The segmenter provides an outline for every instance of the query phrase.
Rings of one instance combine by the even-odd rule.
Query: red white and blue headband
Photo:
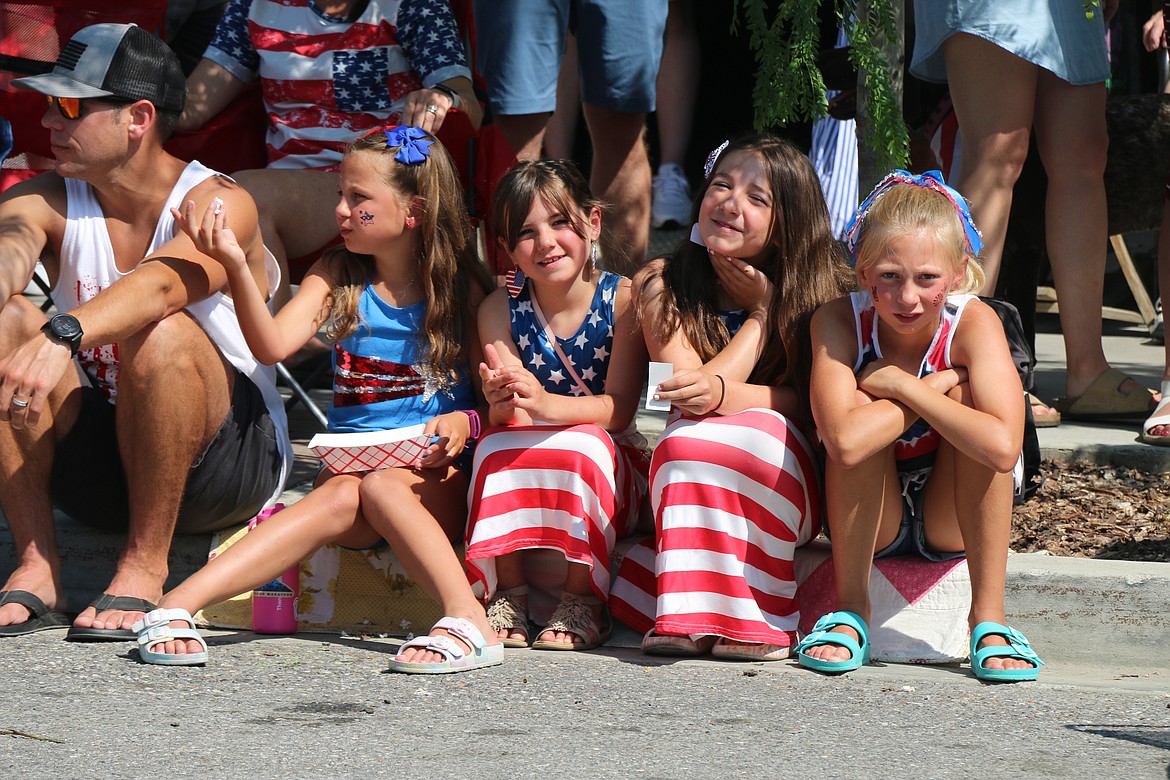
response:
[[[963,227],[968,251],[974,256],[978,256],[984,246],[964,197],[946,183],[940,170],[933,170],[917,175],[898,168],[885,177],[873,190],[861,204],[846,227],[846,236],[845,240],[851,264],[855,264],[858,245],[868,211],[874,202],[893,187],[901,184],[928,188],[945,196],[955,209]]]

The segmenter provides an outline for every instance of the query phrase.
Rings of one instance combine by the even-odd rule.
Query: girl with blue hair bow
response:
[[[300,348],[322,328],[333,345],[334,393],[328,415],[331,432],[355,433],[422,425],[432,442],[412,464],[376,470],[322,468],[313,491],[286,510],[276,513],[169,593],[138,626],[140,656],[145,663],[172,665],[205,664],[208,651],[189,616],[205,606],[261,586],[329,542],[360,549],[390,544],[410,575],[442,606],[445,615],[426,636],[406,642],[390,665],[394,671],[425,673],[453,672],[500,663],[504,654],[479,600],[474,596],[452,544],[463,535],[470,470],[469,448],[479,433],[478,340],[475,312],[492,284],[473,248],[458,175],[447,151],[421,128],[400,126],[374,131],[349,145],[341,164],[339,197],[333,213],[345,245],[326,252],[307,274],[293,299],[274,316],[245,265],[224,205],[213,203],[200,219],[191,203],[174,216],[199,249],[226,266],[236,311],[249,347],[265,364],[280,361]]]
[[[836,575],[838,611],[824,615],[797,648],[802,666],[835,674],[856,669],[869,660],[869,583],[873,557],[910,554],[937,561],[967,556],[971,582],[971,661],[974,674],[982,680],[1011,681],[1036,679],[1041,661],[1021,633],[1007,626],[1003,604],[1013,491],[1022,444],[1025,409],[1023,391],[998,315],[972,293],[983,285],[983,273],[977,258],[982,242],[963,198],[934,171],[919,176],[896,170],[863,202],[848,230],[847,242],[860,290],[822,306],[812,319],[813,362],[810,394],[813,414],[826,451],[825,504]]]

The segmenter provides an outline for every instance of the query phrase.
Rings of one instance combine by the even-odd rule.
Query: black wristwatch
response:
[[[83,331],[77,318],[69,314],[57,314],[41,329],[54,339],[69,346],[73,357],[77,355],[82,341]]]
[[[452,109],[457,109],[461,102],[459,93],[452,88],[442,83],[438,83],[430,88],[430,89],[441,92],[449,96],[452,100]]]

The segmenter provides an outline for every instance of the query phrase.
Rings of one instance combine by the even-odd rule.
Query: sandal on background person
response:
[[[1061,421],[1061,414],[1053,405],[1048,404],[1032,393],[1025,391],[1026,400],[1032,411],[1033,423],[1036,428],[1050,428],[1059,426]]]
[[[1103,372],[1078,398],[1062,398],[1057,400],[1055,407],[1066,419],[1092,422],[1110,422],[1143,420],[1155,412],[1158,405],[1153,392],[1114,367]],[[1121,389],[1127,381],[1133,382],[1133,387],[1127,392]]]
[[[1139,439],[1145,443],[1157,446],[1170,446],[1170,434],[1155,435],[1151,433],[1152,429],[1159,426],[1165,426],[1170,427],[1170,380],[1162,380],[1161,387],[1162,401],[1152,415],[1144,421]]]
[[[549,632],[568,633],[578,637],[579,641],[563,642],[538,638],[532,645],[533,649],[542,650],[581,651],[593,649],[604,643],[609,637],[612,630],[612,623],[608,608],[598,597],[591,595],[587,596],[565,592],[562,597],[547,626],[540,632],[540,637]],[[594,619],[594,609],[600,606],[600,619]]]
[[[528,584],[509,589],[498,591],[491,597],[487,610],[487,618],[492,628],[498,632],[504,630],[508,632],[508,636],[501,637],[501,644],[506,648],[521,648],[528,647],[530,643],[530,632],[528,614]],[[516,633],[524,634],[522,638],[512,637]]]
[[[791,649],[790,645],[780,645],[768,643],[749,643],[745,644],[731,643],[725,638],[720,637],[712,647],[711,653],[713,657],[731,660],[756,661],[777,661],[787,659],[790,655]]]

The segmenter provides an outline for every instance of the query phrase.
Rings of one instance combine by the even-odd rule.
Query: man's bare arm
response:
[[[134,272],[124,277],[92,299],[73,310],[84,331],[82,347],[86,348],[116,342],[226,288],[227,276],[222,265],[197,250],[188,236],[181,232],[142,262]],[[232,223],[261,289],[267,289],[263,246],[258,226],[254,202],[241,186],[218,176],[195,187],[184,200],[194,200],[198,209],[205,209],[216,196],[228,204]]]
[[[236,77],[220,65],[208,59],[202,59],[187,79],[188,95],[185,107],[175,129],[186,131],[199,129],[226,107],[247,88],[248,84]]]
[[[14,185],[0,197],[0,309],[13,296],[23,291],[31,279],[38,260],[48,244],[53,220],[58,216],[51,205],[53,186],[62,182],[55,174],[45,174],[32,180]]]

